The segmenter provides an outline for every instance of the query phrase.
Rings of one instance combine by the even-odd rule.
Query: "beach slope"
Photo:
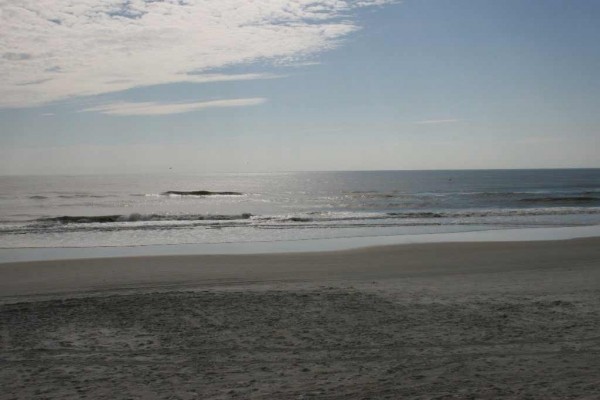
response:
[[[257,399],[322,398],[600,398],[600,335],[600,238],[548,242],[454,243],[392,246],[323,253],[147,257],[0,264],[1,322],[0,398],[253,398]]]

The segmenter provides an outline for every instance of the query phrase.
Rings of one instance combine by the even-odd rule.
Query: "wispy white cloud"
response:
[[[287,65],[312,61],[314,55],[338,46],[344,37],[360,28],[352,20],[352,12],[360,7],[380,6],[396,0],[159,0],[0,0],[0,98],[0,107],[25,107],[78,96],[99,94],[129,89],[134,87],[179,82],[200,82],[273,77],[262,73],[237,75],[215,74],[210,71],[242,64],[261,61]]]
[[[416,124],[423,125],[432,124],[445,124],[461,122],[461,120],[459,119],[437,119],[435,120],[427,120],[417,121],[413,123]]]
[[[82,110],[82,112],[96,112],[109,115],[122,116],[162,115],[185,113],[210,108],[253,106],[262,104],[267,100],[263,98],[242,98],[240,99],[232,99],[182,103],[167,103],[145,102],[119,102],[101,105]]]

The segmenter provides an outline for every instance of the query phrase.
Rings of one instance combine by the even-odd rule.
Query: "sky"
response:
[[[186,173],[345,170],[533,168],[600,167],[600,1],[594,0],[77,0],[0,0],[0,174],[76,174],[181,172]]]

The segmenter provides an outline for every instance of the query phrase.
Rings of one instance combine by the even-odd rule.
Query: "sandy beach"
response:
[[[0,264],[0,373],[1,399],[48,398],[168,398],[191,399],[391,398],[445,399],[458,398],[525,398],[532,399],[600,398],[600,238],[557,241],[486,243],[442,243],[377,247],[321,253],[180,256],[74,260]]]

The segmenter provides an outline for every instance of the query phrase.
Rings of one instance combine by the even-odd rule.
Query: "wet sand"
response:
[[[252,255],[146,257],[0,264],[0,346],[0,398],[253,398],[260,399],[321,398],[449,398],[600,398],[600,238],[561,241],[535,242],[428,244],[392,246],[323,253]]]

